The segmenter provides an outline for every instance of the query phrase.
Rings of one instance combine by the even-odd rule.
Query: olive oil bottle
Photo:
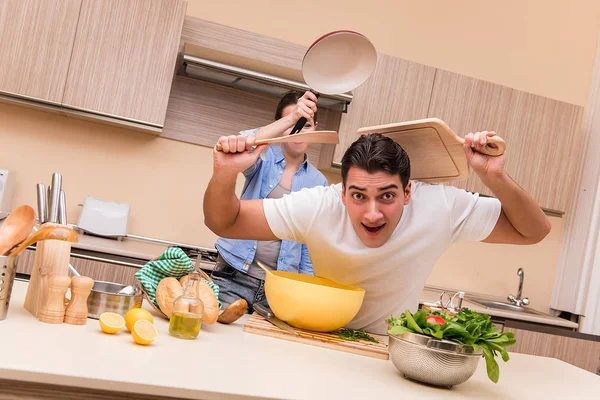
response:
[[[200,275],[197,271],[193,271],[188,275],[188,279],[184,291],[183,295],[175,299],[170,319],[169,332],[172,336],[183,339],[195,339],[199,334],[201,327],[203,312],[203,304],[198,295],[198,286],[200,279]]]

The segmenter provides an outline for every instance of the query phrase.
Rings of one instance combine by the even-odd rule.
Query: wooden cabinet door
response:
[[[333,159],[333,163],[340,163],[345,151],[358,137],[357,132],[359,128],[389,123],[426,118],[435,74],[435,68],[383,54],[378,54],[377,66],[371,77],[361,86],[353,92],[353,99],[346,114],[342,114],[339,131],[340,135],[340,142],[336,147]]]
[[[60,104],[62,100],[70,61],[81,4],[81,0],[1,0],[0,5],[0,92],[20,97],[56,104]]]
[[[597,374],[600,369],[600,342],[550,334],[514,328],[505,328],[504,332],[511,332],[515,333],[516,345],[507,348],[507,351],[511,352],[555,358]]]
[[[496,131],[507,143],[505,171],[522,187],[537,200],[543,208],[564,212],[569,198],[574,174],[574,158],[577,156],[580,124],[583,108],[578,106],[511,89],[503,86],[483,81],[446,71],[437,70],[428,116],[442,119],[460,136],[473,132],[485,130]],[[449,183],[455,186],[487,195],[494,195],[472,171],[468,180]]]
[[[70,264],[83,276],[87,276],[97,281],[104,281],[118,283],[126,285],[138,283],[135,273],[142,267],[136,267],[114,263],[104,262],[89,260],[74,256],[70,256]],[[30,275],[33,268],[35,256],[35,250],[27,250],[23,252],[18,261],[16,272],[23,274]]]
[[[175,66],[187,2],[179,0],[83,0],[63,102],[63,106],[145,124],[159,128],[163,127]]]

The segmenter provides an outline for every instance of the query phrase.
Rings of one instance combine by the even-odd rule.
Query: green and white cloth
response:
[[[135,275],[142,284],[148,296],[154,305],[158,307],[156,300],[156,288],[161,280],[168,277],[173,277],[179,280],[183,276],[187,275],[194,270],[193,263],[183,250],[177,247],[170,247],[156,260],[146,263]],[[203,278],[200,278],[211,287],[214,292],[217,299],[219,299],[219,286]],[[219,300],[219,308],[221,304]]]

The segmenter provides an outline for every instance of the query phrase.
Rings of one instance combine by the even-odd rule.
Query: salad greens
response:
[[[489,315],[473,312],[466,308],[461,311],[453,316],[444,312],[421,309],[414,314],[407,310],[398,318],[390,317],[387,322],[392,326],[387,332],[391,335],[400,335],[406,332],[417,333],[451,341],[464,345],[470,345],[477,351],[481,347],[485,359],[488,377],[496,384],[499,378],[499,366],[495,359],[499,352],[504,362],[509,361],[509,355],[504,348],[515,344],[514,334],[510,332],[502,333],[494,328]]]

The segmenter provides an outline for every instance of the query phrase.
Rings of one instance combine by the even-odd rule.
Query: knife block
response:
[[[46,303],[48,294],[48,277],[56,275],[69,277],[69,265],[71,246],[71,242],[59,240],[50,239],[41,241],[36,244],[36,248],[33,269],[31,273],[30,280],[24,303],[24,308],[37,318],[42,305]]]

